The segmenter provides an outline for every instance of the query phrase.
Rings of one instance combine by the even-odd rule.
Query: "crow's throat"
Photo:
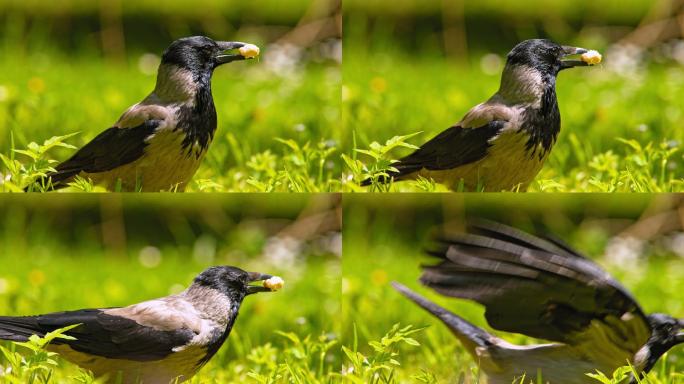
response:
[[[199,158],[206,150],[213,138],[217,125],[217,117],[211,89],[210,77],[199,79],[199,86],[195,95],[193,106],[181,106],[179,112],[179,121],[178,126],[184,131],[185,135],[182,144],[182,151],[189,156],[193,155]]]
[[[544,158],[551,149],[555,143],[560,130],[561,121],[555,88],[555,76],[546,76],[544,79],[544,89],[541,98],[539,108],[529,108],[525,111],[523,123],[523,129],[528,133],[529,138],[526,144],[526,149],[530,157],[537,155],[540,159]]]

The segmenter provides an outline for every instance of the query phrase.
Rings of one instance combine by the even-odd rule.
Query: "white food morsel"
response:
[[[581,60],[586,63],[590,65],[594,65],[600,63],[602,60],[602,56],[599,52],[594,50],[591,50],[581,55]]]
[[[258,46],[251,44],[245,44],[245,45],[240,48],[239,47],[239,52],[243,57],[248,58],[253,58],[259,56],[260,50]]]
[[[263,281],[263,286],[272,290],[273,291],[277,291],[283,288],[284,285],[284,281],[281,277],[275,276]]]

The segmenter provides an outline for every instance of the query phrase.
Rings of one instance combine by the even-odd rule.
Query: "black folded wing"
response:
[[[486,157],[488,148],[493,144],[489,141],[498,135],[506,122],[497,120],[490,122],[483,126],[475,128],[463,128],[457,125],[449,128],[427,142],[411,154],[401,159],[393,165],[399,172],[393,172],[389,175],[399,179],[403,176],[425,169],[430,170],[447,170],[478,161]],[[370,185],[372,180],[367,178],[360,184],[364,186]],[[380,182],[388,182],[389,180],[381,179]]]
[[[506,121],[492,121],[483,126],[475,128],[463,128],[459,126],[451,127],[427,142],[411,154],[401,159],[395,166],[399,171],[401,175],[411,173],[422,169],[435,170],[444,170],[451,169],[480,160],[487,154],[487,150],[491,145],[490,140],[500,133]]]
[[[106,130],[101,133],[76,152],[72,157],[57,166],[55,172],[48,175],[53,184],[57,184],[82,172],[93,173],[104,172],[132,162],[140,158],[144,153],[144,149],[147,145],[146,140],[160,124],[160,120],[147,120],[141,125],[130,128],[123,128],[113,127]]]
[[[97,309],[87,309],[75,311],[60,312],[37,316],[15,317],[0,317],[0,339],[19,341],[26,341],[33,334],[43,337],[46,333],[74,324],[82,324],[65,334],[75,337],[76,340],[55,339],[52,343],[69,345],[73,349],[77,351],[109,358],[143,361],[159,360],[172,353],[174,348],[186,345],[196,335],[192,330],[185,328],[169,331],[162,331],[146,326],[141,325],[133,320],[119,316],[108,315]]]

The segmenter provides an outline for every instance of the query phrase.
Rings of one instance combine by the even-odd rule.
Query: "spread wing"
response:
[[[635,353],[647,340],[651,333],[646,317],[637,302],[620,284],[593,262],[559,241],[539,238],[503,225],[489,222],[481,222],[473,226],[474,233],[452,236],[441,241],[441,249],[430,253],[442,260],[438,265],[424,267],[421,282],[444,295],[475,300],[486,307],[486,319],[493,328],[503,331],[519,333],[538,338],[571,344],[578,344],[593,341],[597,331],[624,349]]]
[[[130,128],[124,128],[112,127],[102,132],[80,149],[70,158],[57,166],[55,172],[48,175],[54,184],[64,181],[82,172],[93,173],[108,171],[136,160],[142,156],[147,145],[146,140],[160,124],[160,120],[148,120],[137,126]]]
[[[142,361],[159,360],[172,353],[174,348],[185,345],[196,335],[191,329],[183,327],[171,330],[158,330],[153,327],[140,325],[135,321],[125,317],[106,314],[103,310],[93,309],[65,312],[60,312],[37,316],[17,317],[0,317],[0,338],[15,341],[26,341],[31,335],[35,334],[42,337],[48,332],[74,324],[83,324],[67,332],[67,335],[74,336],[76,340],[55,339],[52,343],[61,344],[66,344],[77,351],[110,358]]]

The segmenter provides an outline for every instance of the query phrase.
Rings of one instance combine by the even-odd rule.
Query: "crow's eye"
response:
[[[213,46],[211,45],[203,45],[199,47],[198,50],[202,52],[209,53],[207,52],[212,52],[213,48]]]

